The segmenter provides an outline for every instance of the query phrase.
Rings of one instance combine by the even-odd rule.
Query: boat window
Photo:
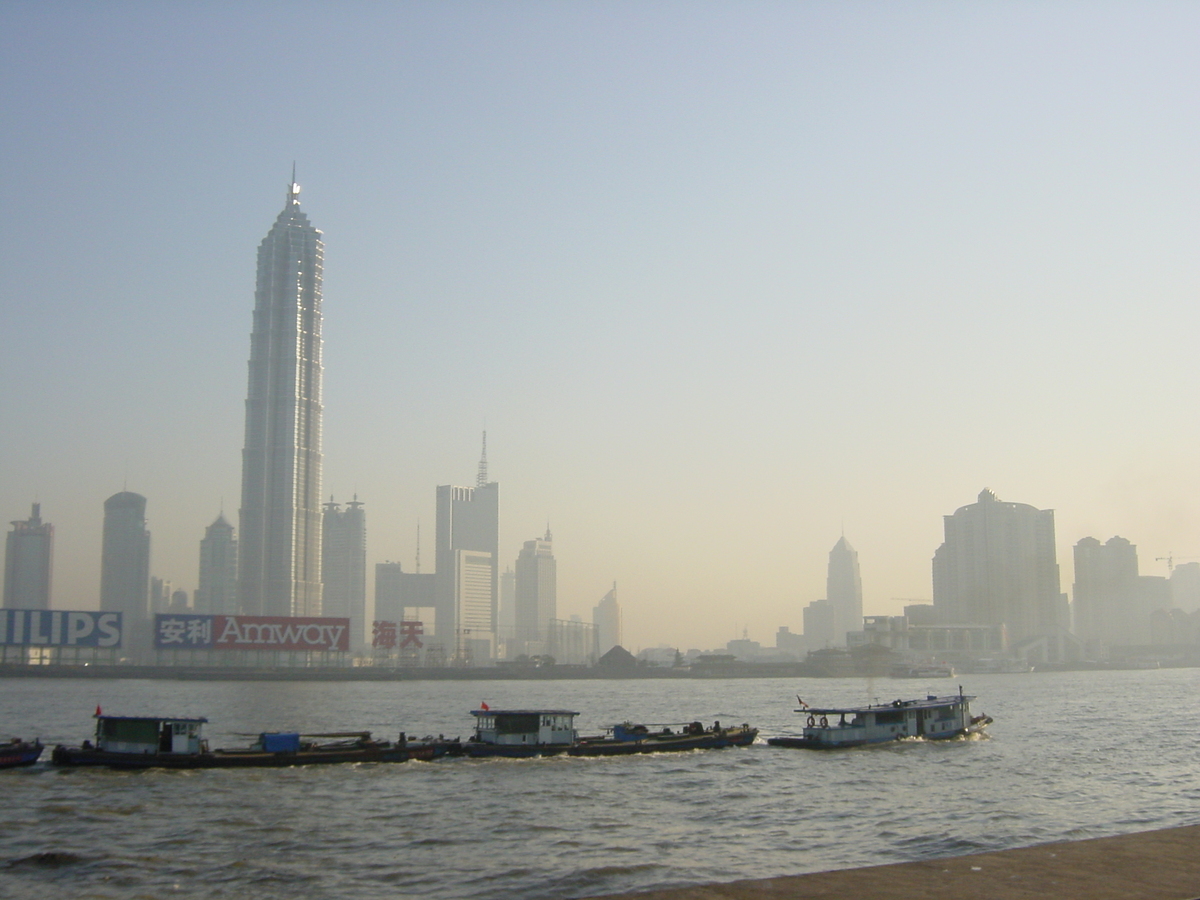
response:
[[[898,724],[903,722],[905,718],[905,712],[900,709],[895,711],[882,711],[876,712],[876,723],[880,725],[893,724]]]
[[[498,717],[496,721],[496,731],[500,734],[518,734],[535,732],[539,731],[539,723],[540,717],[536,714],[529,714],[525,715],[514,715]]]

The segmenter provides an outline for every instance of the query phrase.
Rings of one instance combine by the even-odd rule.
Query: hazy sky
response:
[[[256,247],[281,209],[295,159],[303,208],[325,236],[324,494],[366,503],[369,562],[413,560],[418,519],[426,572],[432,567],[435,484],[474,484],[481,430],[488,429],[490,475],[501,484],[501,564],[551,525],[558,562],[560,615],[584,615],[616,580],[628,646],[715,647],[742,633],[770,645],[780,624],[800,631],[802,606],[824,595],[827,554],[842,533],[859,550],[867,614],[899,613],[903,598],[931,597],[930,563],[946,516],[990,486],[1002,499],[1055,509],[1063,590],[1071,590],[1073,543],[1120,534],[1138,545],[1143,574],[1167,574],[1159,556],[1200,557],[1198,369],[1200,196],[1200,6],[1194,3],[214,2],[8,2],[0,7],[0,520],[25,518],[35,498],[56,528],[55,607],[91,609],[98,603],[102,501],[125,486],[148,497],[153,573],[194,589],[200,537],[222,507],[236,525]]]

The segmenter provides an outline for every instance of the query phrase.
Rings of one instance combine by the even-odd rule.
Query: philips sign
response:
[[[122,631],[122,614],[118,612],[103,612],[5,609],[0,611],[0,645],[18,646],[73,647],[112,648],[121,647]]]
[[[155,616],[155,648],[160,649],[274,650],[295,651],[345,651],[349,649],[349,618],[236,616],[218,615],[178,615],[160,614]]]

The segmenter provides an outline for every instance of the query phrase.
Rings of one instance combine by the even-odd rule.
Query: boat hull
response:
[[[0,745],[0,769],[30,766],[36,763],[43,752],[44,747],[39,741],[29,742],[18,741],[4,745]]]
[[[580,757],[617,756],[710,749],[750,745],[755,739],[759,730],[751,728],[731,728],[718,731],[709,730],[699,734],[650,735],[636,740],[619,740],[611,738],[584,738],[572,744],[497,744],[475,741],[464,744],[464,753],[475,758],[501,757],[512,758],[528,758],[542,756],[565,755]]]
[[[891,735],[853,740],[829,740],[819,733],[810,734],[807,728],[803,736],[768,738],[767,743],[772,746],[799,749],[814,749],[818,750],[843,749],[871,745],[890,743],[914,737],[907,735]],[[964,737],[983,732],[992,721],[991,717],[981,716],[972,721],[969,726],[953,731],[922,735],[920,739],[940,741]]]
[[[453,741],[409,744],[385,744],[361,747],[304,750],[297,752],[271,752],[248,750],[219,750],[190,754],[153,753],[138,754],[56,746],[50,759],[54,765],[66,767],[104,767],[124,769],[152,769],[260,768],[353,763],[392,763],[413,760],[432,760],[454,752],[457,746]]]

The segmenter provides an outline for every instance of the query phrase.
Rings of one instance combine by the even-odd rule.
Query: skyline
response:
[[[489,431],[492,478],[501,484],[500,568],[552,524],[560,616],[584,616],[617,581],[627,646],[718,646],[746,630],[764,644],[823,593],[828,552],[842,533],[859,553],[866,615],[900,614],[903,599],[932,599],[931,566],[946,517],[988,487],[1004,500],[1054,510],[1062,589],[1071,593],[1073,544],[1118,535],[1137,545],[1142,574],[1167,574],[1160,557],[1200,557],[1200,423],[1194,415],[1200,117],[1191,98],[1200,68],[1189,45],[1200,11],[1183,4],[846,8],[834,4],[557,7],[545,4],[299,8],[289,23],[290,51],[314,63],[314,82],[302,92],[271,52],[279,27],[268,9],[183,11],[132,4],[104,11],[67,3],[0,10],[0,108],[15,138],[0,146],[2,367],[0,515],[20,519],[36,501],[55,530],[54,607],[98,608],[103,499],[123,489],[146,496],[153,574],[192,591],[205,527],[236,515],[256,247],[295,159],[305,206],[326,241],[324,496],[360,497],[368,519],[367,565],[396,559],[411,571],[418,520],[431,558],[436,485],[472,485],[481,430]]]

